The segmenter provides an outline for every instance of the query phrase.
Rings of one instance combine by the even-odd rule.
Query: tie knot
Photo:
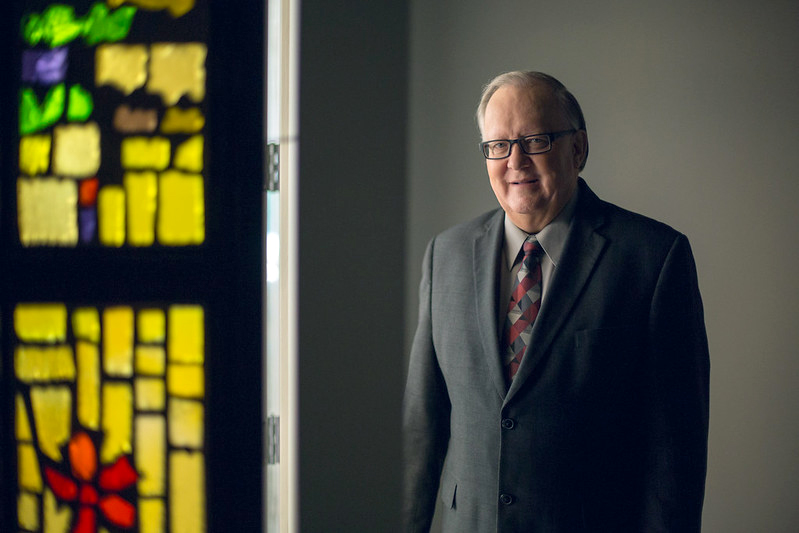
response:
[[[525,260],[529,257],[537,255],[541,253],[542,249],[540,245],[534,236],[528,236],[524,242],[522,248]]]

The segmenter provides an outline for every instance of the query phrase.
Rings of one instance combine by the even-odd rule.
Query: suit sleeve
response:
[[[674,241],[661,270],[652,301],[649,322],[649,370],[648,379],[649,401],[647,471],[644,522],[640,531],[693,533],[700,531],[706,471],[709,406],[709,353],[695,265],[689,243],[682,234]]]
[[[449,439],[450,404],[445,383],[437,361],[432,335],[432,320],[431,305],[434,241],[430,242],[425,254],[420,292],[419,320],[411,351],[403,408],[404,465],[405,479],[403,511],[404,532],[428,532],[432,520],[440,477]]]

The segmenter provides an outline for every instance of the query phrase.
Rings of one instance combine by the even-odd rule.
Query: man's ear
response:
[[[576,168],[580,169],[584,166],[588,153],[588,140],[586,131],[582,130],[578,130],[574,135],[573,148],[573,160]]]

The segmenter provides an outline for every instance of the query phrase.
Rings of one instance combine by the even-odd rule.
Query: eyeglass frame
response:
[[[554,132],[550,132],[527,135],[514,139],[495,139],[478,143],[480,149],[486,160],[500,160],[508,158],[512,155],[513,144],[518,144],[523,153],[527,155],[533,155],[550,152],[554,141],[561,137],[577,132],[577,129],[570,129]],[[546,136],[549,141],[549,146],[545,150],[533,152],[528,152],[520,141],[532,137],[541,137]],[[504,141],[510,143],[507,155],[500,157],[489,157],[487,154],[487,144],[499,141]]]

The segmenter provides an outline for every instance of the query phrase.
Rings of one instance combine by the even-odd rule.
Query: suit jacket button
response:
[[[503,418],[501,422],[501,427],[508,430],[513,429],[515,426],[515,422],[513,419],[509,418]]]
[[[499,498],[500,502],[504,505],[511,505],[514,501],[513,495],[502,493]]]

